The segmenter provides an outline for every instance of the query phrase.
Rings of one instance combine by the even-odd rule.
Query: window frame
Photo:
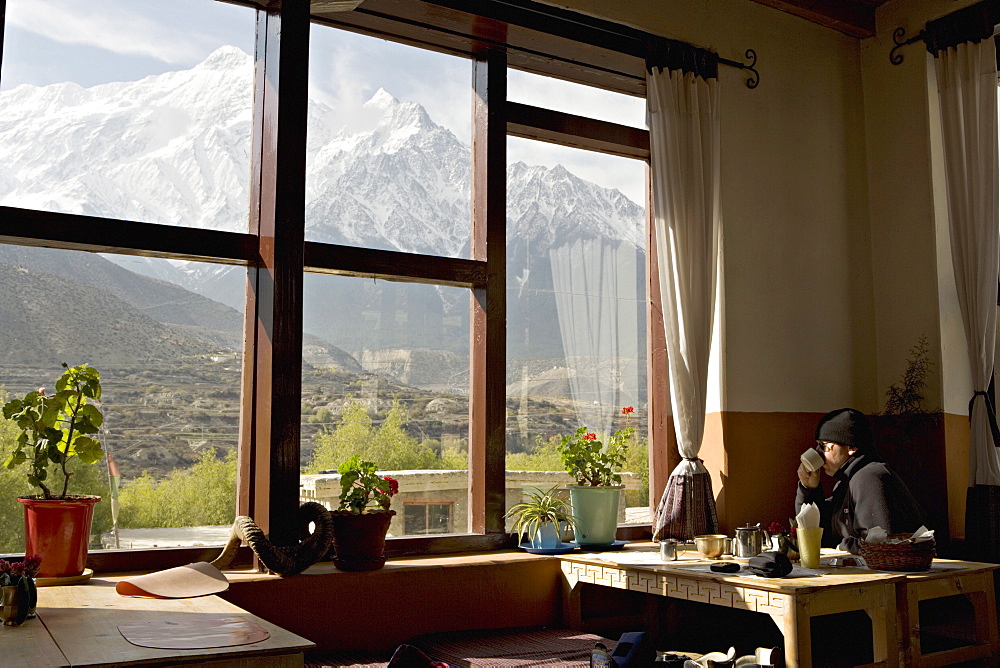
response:
[[[513,540],[504,531],[506,316],[506,141],[508,135],[643,160],[649,162],[649,131],[507,101],[506,70],[512,67],[633,95],[645,95],[643,32],[522,0],[497,0],[477,6],[477,16],[450,0],[369,0],[352,12],[310,14],[310,0],[284,0],[264,6],[247,1],[257,14],[249,232],[227,232],[0,207],[0,243],[215,262],[248,267],[239,439],[237,515],[251,515],[277,545],[295,543],[293,526],[276,518],[292,517],[299,505],[302,312],[303,279],[305,271],[469,288],[471,310],[469,472],[470,533],[437,537],[399,537],[388,541],[389,556],[512,548]],[[470,58],[473,117],[471,259],[439,257],[304,241],[305,159],[310,24],[349,30]],[[677,459],[669,408],[665,350],[647,174],[647,299],[650,466],[650,500],[654,506]],[[219,548],[160,548],[152,550],[105,550],[89,554],[88,566],[99,572],[158,569],[214,558]],[[633,539],[651,535],[648,524],[619,530]],[[249,548],[243,548],[234,564],[253,563]],[[5,6],[0,2],[0,50]]]

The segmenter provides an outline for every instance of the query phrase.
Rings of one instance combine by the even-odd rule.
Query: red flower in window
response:
[[[622,408],[621,413],[625,415],[628,415],[634,412],[634,407],[630,406],[627,406]]]
[[[583,440],[589,441],[593,441],[597,440],[597,436],[596,433],[590,432],[589,432],[585,434],[584,433]]]
[[[387,476],[383,476],[383,480],[387,481],[389,484],[389,490],[388,494],[390,497],[396,495],[399,490],[399,485],[397,480],[391,477]]]

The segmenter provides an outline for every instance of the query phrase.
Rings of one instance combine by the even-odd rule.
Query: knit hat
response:
[[[859,411],[849,408],[843,408],[826,414],[818,423],[815,437],[817,441],[826,441],[840,444],[851,448],[855,448],[861,452],[871,452],[874,448],[873,437],[867,417]]]

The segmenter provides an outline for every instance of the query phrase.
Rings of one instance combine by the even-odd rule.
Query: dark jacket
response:
[[[902,480],[890,471],[885,463],[870,455],[855,454],[834,474],[835,482],[831,497],[823,499],[823,486],[811,489],[798,484],[795,507],[797,515],[803,503],[816,503],[821,513],[821,524],[824,528],[823,545],[859,554],[858,540],[866,536],[869,529],[878,526],[886,530],[887,534],[913,532],[926,522],[925,514]]]

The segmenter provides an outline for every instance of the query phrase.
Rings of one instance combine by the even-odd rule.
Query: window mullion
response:
[[[237,512],[252,516],[275,545],[291,545],[297,540],[295,524],[286,520],[295,516],[298,504],[300,433],[303,267],[309,20],[309,0],[283,0],[280,6],[258,11],[255,77],[253,175],[251,202],[251,229],[257,232],[259,262],[249,271],[243,401],[240,430],[242,447]]]
[[[472,259],[486,261],[487,281],[485,289],[474,289],[471,302],[470,457],[470,529],[476,533],[502,533],[504,529],[506,362],[506,92],[506,55],[500,51],[489,51],[476,57],[473,63],[473,85],[474,91],[472,165]]]

